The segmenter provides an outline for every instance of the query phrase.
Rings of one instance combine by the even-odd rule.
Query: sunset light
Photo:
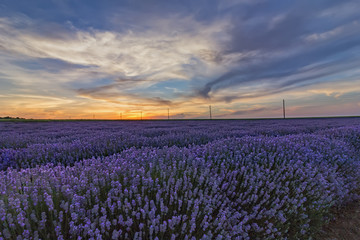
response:
[[[92,119],[94,115],[100,119],[118,119],[120,111],[125,119],[138,119],[140,110],[148,119],[166,119],[168,107],[173,119],[208,118],[208,106],[212,105],[214,118],[248,118],[281,117],[282,99],[286,99],[288,117],[360,115],[360,45],[358,1],[298,1],[291,4],[286,1],[176,1],[106,1],[47,1],[43,0],[27,1],[15,1],[5,0],[0,5],[0,116],[18,116],[27,118],[76,119]]]

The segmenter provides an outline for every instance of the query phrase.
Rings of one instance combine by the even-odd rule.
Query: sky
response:
[[[299,1],[277,0],[176,0],[103,0],[0,0],[0,116],[52,119],[140,119],[168,119],[168,111],[171,119],[209,118],[209,106],[211,105],[213,118],[251,118],[282,117],[282,100],[285,99],[287,117],[300,117],[360,115],[360,0],[307,0]]]

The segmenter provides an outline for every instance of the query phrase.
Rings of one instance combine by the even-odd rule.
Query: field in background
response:
[[[315,235],[331,217],[331,209],[341,207],[357,198],[360,180],[360,118],[329,118],[325,119],[174,121],[73,121],[27,122],[0,122],[0,220],[0,238],[11,239],[22,238],[61,239],[75,239],[79,236],[96,239],[283,239],[303,239]]]

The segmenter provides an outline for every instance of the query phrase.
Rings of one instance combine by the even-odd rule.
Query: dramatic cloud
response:
[[[356,90],[349,88],[359,79],[360,51],[360,35],[358,30],[360,25],[359,1],[353,0],[329,0],[289,2],[284,0],[274,1],[263,0],[255,1],[242,0],[180,1],[110,1],[105,4],[97,1],[54,1],[36,0],[31,3],[27,2],[15,3],[7,1],[0,5],[0,86],[1,107],[9,116],[15,108],[17,115],[21,113],[21,106],[25,106],[27,114],[42,112],[47,117],[49,112],[60,117],[77,111],[80,117],[88,117],[90,112],[102,112],[104,118],[111,117],[119,111],[137,114],[138,109],[152,111],[148,116],[158,117],[169,107],[176,109],[179,118],[207,117],[206,107],[210,105],[217,106],[217,117],[276,116],[279,99],[305,95],[308,99],[327,98],[328,104],[324,109],[329,109],[336,104],[347,106],[350,114],[358,110],[359,97],[350,94]],[[299,97],[292,105],[306,106],[307,102]],[[332,85],[339,85],[340,89],[332,89]]]
[[[360,36],[357,31],[360,23],[349,16],[350,22],[332,22],[331,16],[318,18],[321,11],[319,6],[302,3],[294,9],[272,14],[261,8],[268,9],[272,3],[264,2],[258,6],[254,6],[244,15],[239,14],[235,18],[239,23],[231,30],[232,40],[227,52],[234,53],[255,52],[255,54],[240,60],[235,68],[207,83],[198,91],[199,95],[208,98],[216,93],[219,89],[260,84],[267,85],[264,94],[271,94],[283,92],[299,85],[310,85],[325,81],[324,77],[330,77],[336,73],[354,70],[359,63],[359,58],[353,53],[359,53]],[[322,24],[325,29],[331,28],[331,30],[316,32],[318,27],[313,23]],[[331,1],[331,7],[347,4],[339,1]],[[251,97],[261,95],[260,91],[254,91]],[[244,95],[239,94],[239,99]]]

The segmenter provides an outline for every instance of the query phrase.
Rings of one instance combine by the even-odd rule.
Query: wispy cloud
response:
[[[212,23],[200,23],[190,17],[183,18],[177,17],[170,19],[157,19],[154,24],[159,27],[147,31],[137,32],[130,30],[123,32],[114,32],[91,29],[85,30],[76,29],[72,25],[69,29],[60,25],[61,38],[56,34],[43,34],[35,30],[36,21],[23,16],[18,16],[13,19],[0,18],[0,28],[4,34],[0,35],[0,45],[9,58],[3,58],[1,64],[9,66],[3,72],[23,85],[30,83],[34,84],[34,78],[38,78],[37,82],[41,82],[43,86],[55,84],[60,87],[72,88],[72,85],[79,85],[78,82],[88,83],[87,87],[73,88],[79,95],[95,99],[116,102],[120,101],[119,95],[130,105],[156,105],[160,104],[173,105],[173,101],[148,93],[142,97],[138,94],[129,94],[125,90],[135,90],[139,85],[143,89],[159,82],[171,79],[179,79],[185,81],[192,81],[194,77],[201,79],[205,79],[224,71],[224,67],[217,65],[222,60],[221,53],[221,42],[227,36],[217,36],[227,25],[226,20]],[[43,62],[56,60],[59,68],[59,63],[63,63],[57,72],[52,72]],[[110,79],[108,85],[94,87],[90,84],[96,83],[97,79],[105,79]],[[28,65],[26,61],[31,62],[32,66]]]
[[[314,33],[309,35],[305,37],[305,40],[309,42],[313,42],[329,40],[329,39],[337,37],[341,37],[343,38],[350,35],[350,38],[352,34],[356,34],[359,27],[360,27],[360,23],[358,21],[354,21],[350,23],[345,25],[339,26],[335,28],[325,32],[319,33]]]
[[[6,51],[35,58],[52,58],[75,64],[89,66],[98,71],[110,74],[117,74],[124,77],[130,77],[147,76],[155,79],[160,74],[162,79],[184,77],[173,73],[182,69],[182,65],[199,63],[202,67],[208,67],[219,58],[215,52],[221,48],[216,36],[226,27],[224,22],[217,22],[207,25],[198,23],[190,18],[177,18],[158,21],[158,25],[165,24],[168,28],[161,27],[142,32],[135,32],[131,30],[124,32],[114,32],[91,29],[87,31],[76,29],[62,29],[62,37],[34,32],[32,28],[35,23],[27,19],[22,21],[21,25],[23,29],[19,30],[13,23],[13,19],[4,19],[0,20],[0,28],[3,33],[0,39],[0,44]]]
[[[173,4],[163,0],[159,6],[141,1],[134,1],[109,4],[96,4],[90,1],[85,9],[72,2],[56,1],[51,2],[56,8],[45,11],[43,6],[5,3],[0,10],[0,94],[9,106],[10,99],[19,96],[14,108],[27,98],[39,105],[40,96],[51,100],[52,105],[40,104],[46,111],[61,113],[59,109],[91,103],[90,110],[81,110],[85,115],[95,106],[101,108],[109,114],[114,109],[120,108],[124,111],[136,111],[144,107],[158,111],[162,108],[175,108],[187,117],[201,117],[208,113],[202,107],[212,104],[222,109],[226,106],[233,107],[233,116],[260,115],[277,111],[274,105],[263,103],[289,96],[326,97],[339,101],[353,91],[349,85],[357,81],[360,75],[358,68],[360,61],[360,37],[358,30],[360,21],[359,2],[355,0],[300,1],[290,5],[284,0],[274,2],[262,0],[250,1],[216,0],[205,6],[197,1],[184,1]],[[348,84],[337,89],[330,87],[340,82]],[[217,113],[225,117],[228,112]],[[245,103],[252,103],[244,109]],[[321,89],[322,83],[328,86]]]
[[[279,110],[281,108],[276,108],[272,107],[268,108],[269,107],[256,107],[252,108],[248,108],[243,110],[233,111],[230,113],[219,115],[216,116],[221,118],[226,117],[224,118],[231,117],[239,117],[254,116],[254,114],[265,112],[268,113],[275,110]]]

